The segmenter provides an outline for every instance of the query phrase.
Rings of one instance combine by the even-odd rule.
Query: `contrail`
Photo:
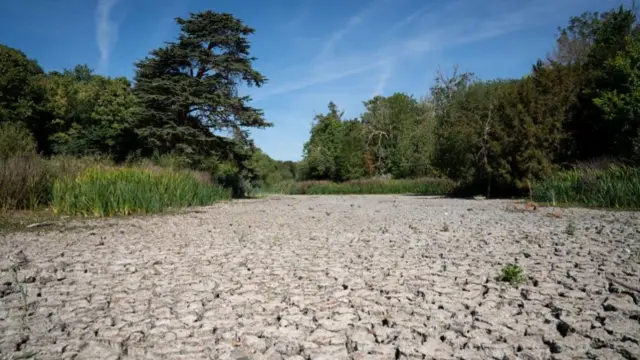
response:
[[[104,72],[107,70],[111,51],[113,46],[117,42],[118,32],[118,25],[110,19],[111,10],[119,0],[98,0],[98,4],[96,12],[96,39],[100,54],[100,60],[98,70],[98,72]]]

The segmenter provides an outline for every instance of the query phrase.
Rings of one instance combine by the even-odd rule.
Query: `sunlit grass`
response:
[[[54,184],[51,205],[54,213],[59,214],[90,216],[101,216],[124,215],[159,212],[170,208],[209,205],[216,201],[231,198],[228,190],[197,178],[191,172],[181,172],[159,169],[95,166],[87,169],[75,176],[57,179]]]
[[[640,168],[636,168],[619,165],[613,165],[603,169],[578,168],[558,173],[551,177],[535,184],[533,192],[534,201],[560,205],[578,205],[592,207],[598,207],[618,209],[640,209]]]

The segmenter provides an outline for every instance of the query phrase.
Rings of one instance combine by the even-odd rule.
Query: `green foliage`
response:
[[[311,195],[366,194],[408,194],[431,195],[448,195],[453,189],[455,184],[449,180],[433,178],[423,178],[419,179],[400,179],[396,180],[388,179],[377,179],[355,180],[339,183],[322,181],[283,182],[272,188],[265,190],[268,192],[293,195]]]
[[[166,46],[153,50],[147,58],[136,63],[135,92],[144,109],[138,118],[136,131],[145,142],[146,151],[162,154],[172,152],[183,154],[187,156],[214,156],[224,161],[234,161],[239,146],[247,142],[247,129],[271,126],[263,117],[262,111],[248,105],[250,97],[237,95],[241,80],[247,85],[261,87],[267,79],[252,68],[253,59],[249,53],[250,46],[247,37],[255,31],[230,14],[206,11],[192,14],[188,19],[177,18],[176,22],[180,27],[180,33],[176,41],[168,42]]]
[[[49,120],[43,111],[44,103],[44,90],[42,86],[44,75],[43,71],[36,61],[28,58],[24,53],[19,50],[0,44],[0,123],[9,122],[19,122],[24,124],[34,135],[38,144],[38,151],[47,152],[47,125]]]
[[[176,207],[209,205],[216,201],[230,197],[229,192],[218,186],[202,182],[190,173],[156,169],[105,167],[94,167],[86,170],[77,176],[58,179],[54,184],[53,191],[52,207],[55,213],[89,216],[107,216],[157,212]]]
[[[314,179],[318,180],[325,179],[338,180],[339,175],[337,162],[340,150],[340,138],[343,112],[339,111],[336,105],[331,101],[328,106],[329,110],[327,114],[320,114],[315,117],[315,122],[312,127],[309,141],[304,144],[303,155],[304,158],[301,167],[304,179]]]
[[[44,73],[42,69],[35,61],[30,59],[21,51],[4,45],[0,45],[0,121],[21,121],[27,118],[33,117],[37,111],[39,100],[38,81]]]
[[[611,134],[611,144],[616,154],[626,155],[640,165],[640,114],[640,39],[636,34],[627,38],[626,48],[605,62],[599,81],[597,96],[594,100],[595,105],[602,111],[604,122],[608,124]]]
[[[311,131],[311,136],[304,149],[303,160],[300,165],[301,179],[343,181],[352,180],[374,175],[389,175],[399,178],[427,176],[434,173],[431,164],[431,157],[433,152],[435,119],[429,105],[425,102],[420,102],[407,94],[397,93],[389,97],[378,96],[364,103],[366,110],[359,119],[346,120],[333,102],[329,102],[329,110],[327,114],[317,115]]]
[[[133,120],[139,111],[137,100],[131,90],[129,82],[126,78],[117,78],[113,79],[93,74],[89,67],[80,65],[71,70],[66,70],[62,73],[52,73],[47,78],[45,87],[47,91],[48,107],[53,117],[50,138],[52,148],[55,153],[78,156],[101,154],[110,156],[121,161],[137,147]]]
[[[535,184],[533,194],[533,200],[540,202],[565,205],[582,205],[592,207],[599,207],[629,209],[640,209],[640,169],[619,165],[613,165],[606,168],[599,169],[593,168],[577,168],[560,172]]]
[[[366,174],[366,170],[364,164],[364,154],[366,150],[365,144],[363,140],[363,128],[362,123],[357,120],[345,120],[340,123],[339,132],[337,136],[338,147],[335,159],[336,173],[335,180],[345,181],[363,178]]]
[[[30,155],[28,154],[34,155],[36,152],[36,143],[31,133],[22,122],[5,122],[0,124],[0,159],[5,159],[13,156]]]
[[[266,154],[259,149],[255,149],[250,159],[246,163],[247,168],[251,169],[252,172],[255,173],[257,182],[256,186],[261,188],[274,186],[280,182],[293,180],[295,176],[295,164],[291,162],[286,163],[278,161],[272,159]]]
[[[398,178],[425,176],[433,174],[430,164],[434,146],[434,133],[435,119],[431,104],[424,101],[420,102],[409,95],[402,93],[396,93],[388,97],[377,96],[370,100],[365,102],[365,111],[361,116],[363,125],[364,141],[375,165],[375,170],[378,175],[388,174]]]
[[[214,170],[215,180],[217,183],[226,188],[231,189],[231,193],[234,198],[242,198],[252,196],[254,191],[255,182],[252,182],[254,173],[250,170],[243,167],[239,167],[236,163],[230,162],[224,162],[217,165]]]
[[[635,110],[632,104],[636,85],[633,73],[635,38],[639,35],[634,10],[620,8],[601,14],[594,13],[582,16],[589,21],[578,22],[580,31],[574,37],[582,41],[584,49],[580,61],[571,66],[577,74],[574,78],[577,88],[576,96],[570,107],[566,126],[571,135],[567,145],[573,152],[573,161],[607,156],[629,158],[633,151],[633,140],[637,135],[637,118],[630,118]],[[575,17],[570,22],[575,23]]]
[[[548,100],[551,88],[543,79],[545,69],[540,66],[531,77],[526,77],[520,80],[483,82],[475,81],[465,85],[464,90],[455,92],[448,100],[446,112],[442,112],[438,121],[435,164],[444,174],[466,186],[484,188],[485,195],[490,196],[496,193],[500,195],[524,191],[529,181],[547,176],[554,171],[554,164],[563,137],[561,117],[556,115]]]
[[[517,264],[507,264],[502,270],[502,274],[500,278],[500,281],[506,282],[512,285],[512,286],[516,286],[522,283],[525,279],[522,268]]]

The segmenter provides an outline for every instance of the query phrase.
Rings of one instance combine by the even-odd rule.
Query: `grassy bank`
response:
[[[601,169],[579,168],[560,172],[549,178],[535,184],[532,197],[535,201],[553,204],[608,208],[617,209],[640,209],[640,169],[617,165]]]
[[[209,174],[201,172],[163,168],[146,164],[135,164],[127,166],[115,166],[108,161],[95,158],[70,158],[64,157],[45,159],[33,154],[26,154],[7,158],[0,158],[0,213],[48,208],[56,214],[63,214],[89,216],[104,216],[159,212],[171,208],[205,205],[230,197],[230,191],[214,183]]]
[[[53,211],[57,214],[61,213],[73,215],[98,216],[127,215],[137,213],[152,213],[159,212],[172,208],[209,205],[216,201],[230,198],[230,192],[219,186],[205,182],[196,178],[193,174],[186,172],[177,172],[161,169],[128,168],[110,167],[96,167],[85,170],[76,177],[59,179],[54,183],[51,203]]]
[[[340,183],[325,181],[284,182],[274,187],[265,190],[266,193],[272,193],[294,195],[307,195],[372,194],[410,194],[433,195],[445,195],[451,192],[455,185],[452,181],[446,179],[428,178],[420,179],[372,179],[356,180]]]

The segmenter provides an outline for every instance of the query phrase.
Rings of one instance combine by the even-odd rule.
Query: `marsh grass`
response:
[[[532,194],[533,199],[538,202],[547,203],[555,205],[576,205],[592,207],[619,209],[640,209],[640,168],[635,168],[622,165],[611,165],[605,168],[576,168],[558,173],[546,179],[535,184]]]
[[[452,191],[455,185],[452,181],[446,179],[432,178],[422,178],[420,179],[372,179],[356,180],[339,183],[324,181],[284,182],[276,186],[266,190],[267,193],[273,193],[293,195],[337,195],[358,194],[362,195],[369,194],[408,194],[431,195],[447,195]]]
[[[198,178],[198,174],[185,171],[174,171],[158,168],[95,166],[83,171],[76,176],[58,178],[53,185],[51,206],[55,214],[62,214],[88,216],[108,216],[153,213],[160,212],[171,208],[209,205],[216,201],[230,198],[229,191],[202,178]]]

